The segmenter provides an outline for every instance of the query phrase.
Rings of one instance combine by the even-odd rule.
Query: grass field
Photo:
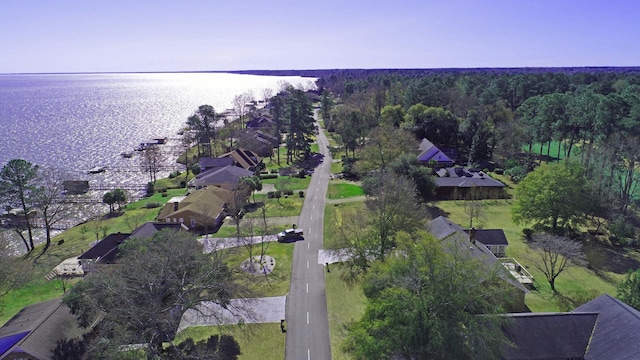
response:
[[[335,360],[347,360],[352,358],[342,351],[342,344],[347,335],[348,325],[354,321],[358,320],[364,312],[366,304],[366,299],[364,295],[360,283],[350,286],[340,279],[342,271],[339,266],[333,266],[331,272],[326,274],[325,279],[325,286],[327,297],[327,305],[329,316],[329,325],[332,359]]]
[[[351,182],[339,180],[335,180],[330,182],[328,186],[328,190],[327,195],[328,199],[340,199],[358,196],[364,195],[362,188],[357,184]]]

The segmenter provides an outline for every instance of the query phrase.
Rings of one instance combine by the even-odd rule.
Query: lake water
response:
[[[231,108],[235,95],[248,92],[252,93],[256,100],[262,100],[264,88],[271,88],[275,94],[284,81],[296,86],[310,84],[316,79],[297,77],[259,76],[218,73],[146,73],[141,74],[96,74],[0,75],[0,166],[15,158],[22,158],[35,164],[55,167],[69,172],[73,178],[90,180],[91,184],[139,184],[148,182],[148,176],[137,170],[138,162],[135,158],[127,159],[121,156],[121,152],[130,152],[142,141],[158,136],[175,137],[189,116],[202,104],[212,105],[218,113]],[[109,168],[104,174],[88,175],[87,170],[99,166]]]

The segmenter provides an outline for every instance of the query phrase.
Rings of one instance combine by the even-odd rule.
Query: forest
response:
[[[437,146],[455,148],[459,155],[456,164],[508,174],[516,183],[540,165],[565,159],[580,164],[588,183],[590,203],[588,209],[584,209],[585,221],[590,219],[597,232],[605,222],[613,235],[612,239],[621,243],[635,242],[638,221],[635,213],[640,197],[638,186],[640,178],[637,170],[640,151],[640,68],[559,68],[555,69],[383,70],[339,70],[323,73],[317,82],[319,93],[325,93],[321,100],[321,113],[327,129],[334,132],[346,157],[344,172],[357,176],[366,175],[361,171],[372,167],[363,166],[366,156],[366,145],[374,130],[384,127],[406,131],[413,135],[413,139],[405,139],[404,143],[427,138]]]

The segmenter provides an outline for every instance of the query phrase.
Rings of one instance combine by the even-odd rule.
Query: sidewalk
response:
[[[248,323],[278,323],[281,319],[285,319],[285,314],[286,296],[281,296],[277,297],[272,297],[249,299],[232,299],[227,310],[218,305],[211,302],[202,303],[197,310],[193,309],[187,310],[183,316],[179,325],[178,333],[188,327],[195,326],[227,325],[231,324]]]

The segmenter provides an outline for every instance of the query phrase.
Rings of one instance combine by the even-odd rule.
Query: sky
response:
[[[463,68],[486,67],[640,66],[640,3],[635,0],[401,0],[229,0],[103,0],[0,0],[0,73],[115,72],[203,71],[362,68]]]

